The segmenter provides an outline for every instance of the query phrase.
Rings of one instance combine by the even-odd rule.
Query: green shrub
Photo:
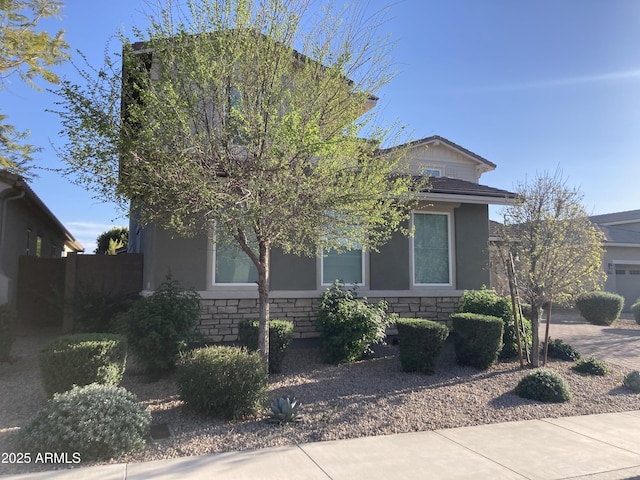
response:
[[[345,288],[342,282],[336,281],[322,296],[319,308],[317,325],[321,337],[324,361],[328,363],[339,363],[357,360],[371,352],[370,345],[377,343],[382,343],[386,335],[385,331],[390,319],[386,316],[387,305],[384,301],[374,305],[370,304],[364,299],[356,299],[353,293]]]
[[[586,374],[602,376],[606,375],[609,371],[609,369],[605,363],[592,356],[587,359],[581,359],[574,365],[571,368],[577,372]]]
[[[82,461],[103,460],[122,455],[142,447],[148,435],[151,415],[133,394],[120,387],[93,384],[82,387],[75,387],[71,390],[61,394],[57,394],[38,412],[28,425],[21,430],[19,440],[22,450],[29,452],[57,452],[72,455],[77,451]]]
[[[412,372],[416,371],[427,374],[431,374],[435,371],[436,361],[449,334],[447,327],[440,323],[424,319],[410,318],[398,318],[396,321],[398,332],[398,338],[400,349],[400,360],[403,371]]]
[[[576,301],[576,306],[582,316],[590,323],[596,325],[611,325],[617,319],[621,312],[624,305],[624,297],[613,293],[597,291],[580,295]]]
[[[7,305],[0,305],[0,363],[8,362],[10,357],[11,348],[15,340],[15,332],[16,320],[15,311]]]
[[[125,332],[130,346],[137,358],[153,378],[159,376],[173,368],[181,351],[185,350],[194,333],[195,328],[199,321],[200,309],[199,296],[194,290],[185,290],[174,280],[169,277],[151,296],[142,298],[135,303],[131,308],[118,317],[119,330]]]
[[[293,338],[293,329],[294,325],[292,321],[276,319],[269,320],[269,373],[280,373],[282,369],[282,365],[287,349]],[[258,350],[259,320],[251,320],[247,319],[240,322],[239,326],[238,341],[240,345],[246,347],[250,350]]]
[[[266,405],[267,376],[259,352],[250,352],[243,348],[226,346],[213,346],[186,352],[181,356],[176,369],[176,381],[182,398],[190,408],[206,416],[228,419],[238,419],[261,411]]]
[[[571,361],[575,361],[581,359],[581,354],[570,345],[564,342],[560,339],[551,339],[550,337],[546,355],[550,358],[554,358],[562,360]],[[544,348],[544,342],[541,347]]]
[[[76,291],[72,299],[68,299],[66,303],[70,310],[73,317],[73,330],[77,333],[89,332],[94,333],[104,333],[115,332],[116,328],[115,321],[116,317],[130,308],[136,300],[140,299],[139,294],[129,294],[114,292],[104,292],[81,284]]]
[[[635,370],[624,376],[623,385],[628,388],[637,393],[640,393],[640,371]]]
[[[455,313],[450,316],[453,326],[455,351],[458,364],[473,366],[480,369],[486,369],[495,363],[502,348],[503,320],[497,317],[471,313]]]
[[[510,298],[499,296],[496,291],[484,288],[480,290],[464,291],[463,295],[460,297],[459,310],[464,313],[473,313],[494,316],[502,319],[504,324],[503,331],[503,346],[499,356],[502,358],[510,358],[518,355],[518,347],[512,305]],[[521,339],[523,346],[532,344],[531,327],[531,322],[526,318],[522,318],[522,323],[524,327],[524,334],[521,333]]]
[[[44,388],[48,396],[69,390],[75,385],[82,386],[94,383],[114,386],[119,384],[124,374],[127,354],[127,342],[125,336],[113,334],[73,334],[59,337],[46,344],[39,353],[39,364]]]
[[[519,397],[545,402],[563,403],[571,400],[571,394],[565,380],[556,372],[550,369],[540,368],[524,376],[519,382],[514,391]]]
[[[629,308],[634,316],[636,323],[640,325],[640,299]]]

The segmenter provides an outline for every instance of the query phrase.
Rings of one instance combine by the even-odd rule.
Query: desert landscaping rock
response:
[[[628,369],[610,364],[611,372],[603,377],[582,375],[571,370],[572,362],[550,360],[547,366],[559,372],[566,379],[574,398],[570,403],[548,404],[522,399],[513,393],[514,386],[530,369],[521,368],[517,359],[500,363],[484,371],[456,365],[452,346],[449,341],[440,357],[434,376],[401,372],[397,346],[377,347],[375,358],[350,364],[328,365],[321,363],[320,350],[310,342],[306,346],[292,348],[285,359],[282,374],[269,376],[269,397],[294,396],[303,403],[304,420],[301,424],[279,426],[266,422],[266,414],[235,422],[208,419],[191,412],[179,398],[176,386],[170,377],[150,384],[132,362],[121,385],[138,395],[152,413],[154,424],[166,424],[173,434],[168,438],[151,441],[141,450],[110,462],[138,462],[184,456],[243,450],[330,440],[467,426],[521,420],[640,410],[640,396],[623,387],[622,380]],[[0,452],[15,452],[18,431],[45,401],[34,353],[44,339],[21,336],[16,343],[14,353],[18,360],[14,365],[0,364]],[[43,468],[32,465],[5,465],[0,465],[0,473],[21,473]]]

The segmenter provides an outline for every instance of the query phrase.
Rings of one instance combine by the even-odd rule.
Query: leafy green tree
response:
[[[501,241],[498,245],[503,259],[507,259],[510,253],[515,260],[516,281],[521,294],[532,307],[532,332],[533,336],[531,362],[534,367],[539,367],[539,326],[543,308],[546,303],[550,309],[552,303],[569,304],[581,293],[599,289],[604,281],[605,274],[602,269],[603,245],[603,235],[591,222],[582,204],[582,195],[577,188],[569,187],[559,171],[554,175],[545,174],[536,176],[531,183],[520,183],[516,190],[518,195],[516,203],[503,210],[503,224],[499,234]]]
[[[124,247],[128,244],[129,231],[128,227],[114,227],[109,230],[104,232],[96,238],[97,247],[93,253],[100,254],[115,255],[117,249]]]
[[[142,223],[154,223],[182,236],[215,228],[217,242],[232,241],[243,250],[257,268],[260,317],[259,347],[264,361],[268,362],[268,341],[270,254],[273,248],[300,255],[317,255],[322,247],[340,251],[357,247],[375,249],[406,223],[411,195],[411,179],[395,175],[402,152],[379,159],[377,149],[394,129],[375,124],[375,93],[390,80],[388,39],[377,37],[376,29],[384,16],[358,10],[357,3],[346,10],[312,12],[305,0],[225,1],[188,1],[188,14],[181,18],[178,12],[161,11],[152,22],[144,43],[132,44],[123,38],[123,76],[110,58],[96,76],[85,72],[86,85],[62,84],[60,114],[69,140],[62,154],[76,180],[109,200],[131,201]],[[121,82],[125,81],[122,103],[118,102]]]
[[[58,17],[63,3],[56,0],[0,0],[0,88],[4,88],[4,79],[16,73],[33,88],[38,89],[33,80],[39,77],[51,83],[59,83],[58,77],[50,68],[68,59],[68,44],[63,40],[64,31],[60,30],[53,36],[46,32],[36,30],[40,21],[50,17]],[[28,136],[28,132],[21,132],[6,122],[6,115],[0,115],[0,167],[20,173],[24,172],[33,155],[38,149],[22,142]]]

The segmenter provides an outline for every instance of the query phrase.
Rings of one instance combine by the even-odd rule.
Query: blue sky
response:
[[[633,0],[438,0],[370,1],[372,9],[389,5],[389,18],[380,31],[398,42],[392,54],[397,76],[380,93],[380,116],[406,125],[413,139],[439,134],[497,164],[497,170],[482,176],[481,183],[509,190],[540,172],[562,170],[569,183],[584,192],[584,205],[590,213],[599,214],[640,208],[640,2]],[[146,0],[111,0],[107,2],[67,0],[62,19],[44,24],[52,30],[63,28],[72,49],[80,49],[94,65],[100,66],[105,45],[118,29],[144,25]],[[34,190],[90,253],[95,248],[95,237],[109,227],[128,223],[112,205],[103,204],[59,174],[43,171],[31,184]],[[61,144],[59,119],[44,110],[54,108],[55,97],[45,91],[37,92],[26,87],[14,75],[0,93],[2,111],[17,128],[31,130],[31,143],[44,148],[37,156],[37,165],[48,168],[61,166],[51,145]],[[74,69],[68,64],[57,69],[58,74],[73,79]],[[491,209],[492,218],[498,218],[500,207]]]

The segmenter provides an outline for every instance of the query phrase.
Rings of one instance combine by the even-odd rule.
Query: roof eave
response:
[[[517,199],[510,197],[491,196],[477,195],[470,195],[458,194],[442,193],[422,192],[418,194],[418,198],[427,200],[440,201],[464,203],[476,204],[513,205]]]

